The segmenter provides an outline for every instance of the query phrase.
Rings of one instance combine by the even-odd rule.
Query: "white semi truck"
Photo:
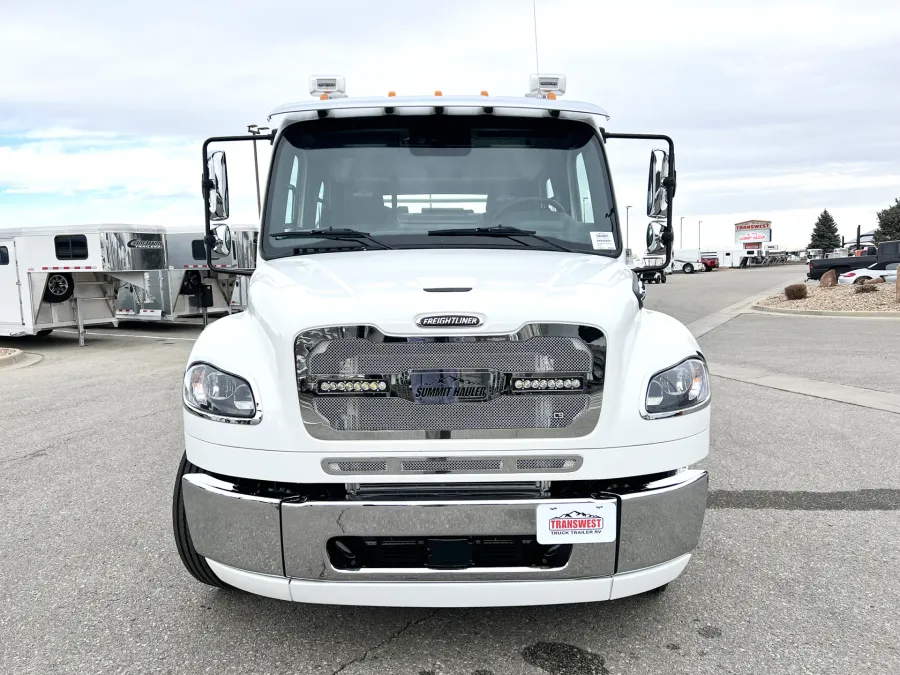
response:
[[[604,148],[614,139],[650,139],[667,146],[652,153],[648,191],[648,255],[660,254],[659,270],[671,260],[674,145],[665,135],[611,133],[602,126],[609,115],[594,104],[564,101],[565,77],[536,75],[527,96],[393,96],[355,99],[345,96],[343,77],[313,78],[311,100],[279,107],[271,115],[273,152],[261,217],[257,268],[249,281],[248,311],[220,319],[201,332],[186,363],[183,390],[185,448],[173,490],[173,522],[178,551],[187,570],[201,582],[295,602],[380,606],[499,606],[601,601],[662,589],[683,572],[700,538],[707,497],[707,472],[691,467],[708,455],[711,391],[705,356],[690,332],[672,317],[643,308],[644,288],[636,272],[626,267],[621,225]],[[261,137],[213,137],[203,144],[207,251],[227,247],[228,216],[225,152],[209,146]]]

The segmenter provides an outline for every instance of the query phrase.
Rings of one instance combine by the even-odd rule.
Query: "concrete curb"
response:
[[[25,359],[25,353],[21,350],[17,349],[13,349],[12,354],[0,355],[0,367],[8,366]]]
[[[788,375],[773,373],[759,369],[709,362],[710,375],[741,382],[838,402],[900,415],[900,394],[881,391]]]
[[[809,310],[765,307],[755,302],[750,309],[760,312],[778,314],[806,316],[826,316],[860,318],[875,318],[900,319],[900,311],[843,311],[821,310]]]

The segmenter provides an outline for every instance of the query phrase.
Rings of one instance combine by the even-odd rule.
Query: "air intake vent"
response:
[[[420,457],[358,458],[330,458],[322,461],[322,466],[326,473],[334,475],[373,474],[401,475],[406,474],[442,474],[517,473],[569,472],[576,471],[582,465],[582,458],[578,456],[530,457],[526,458],[506,457]]]
[[[387,471],[387,460],[361,460],[359,461],[327,461],[327,468],[333,473],[348,473],[352,474],[363,473],[382,473]]]
[[[422,460],[401,461],[401,470],[405,472],[423,473],[450,472],[458,472],[465,473],[470,472],[503,471],[503,462],[499,459],[426,459]]]

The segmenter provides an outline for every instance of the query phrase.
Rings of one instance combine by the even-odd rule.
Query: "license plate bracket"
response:
[[[472,541],[468,538],[430,538],[426,540],[427,552],[427,567],[435,569],[465,569],[473,566],[473,548]]]
[[[617,540],[617,505],[614,499],[576,502],[556,502],[538,505],[535,512],[536,522],[536,536],[538,543],[546,545],[559,544],[592,543],[609,543]]]

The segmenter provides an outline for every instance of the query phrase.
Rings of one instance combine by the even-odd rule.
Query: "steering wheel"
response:
[[[498,220],[501,214],[503,214],[517,206],[527,203],[539,203],[554,207],[558,212],[565,213],[565,208],[559,202],[552,198],[536,197],[525,197],[518,198],[500,207],[492,216],[492,220]]]

